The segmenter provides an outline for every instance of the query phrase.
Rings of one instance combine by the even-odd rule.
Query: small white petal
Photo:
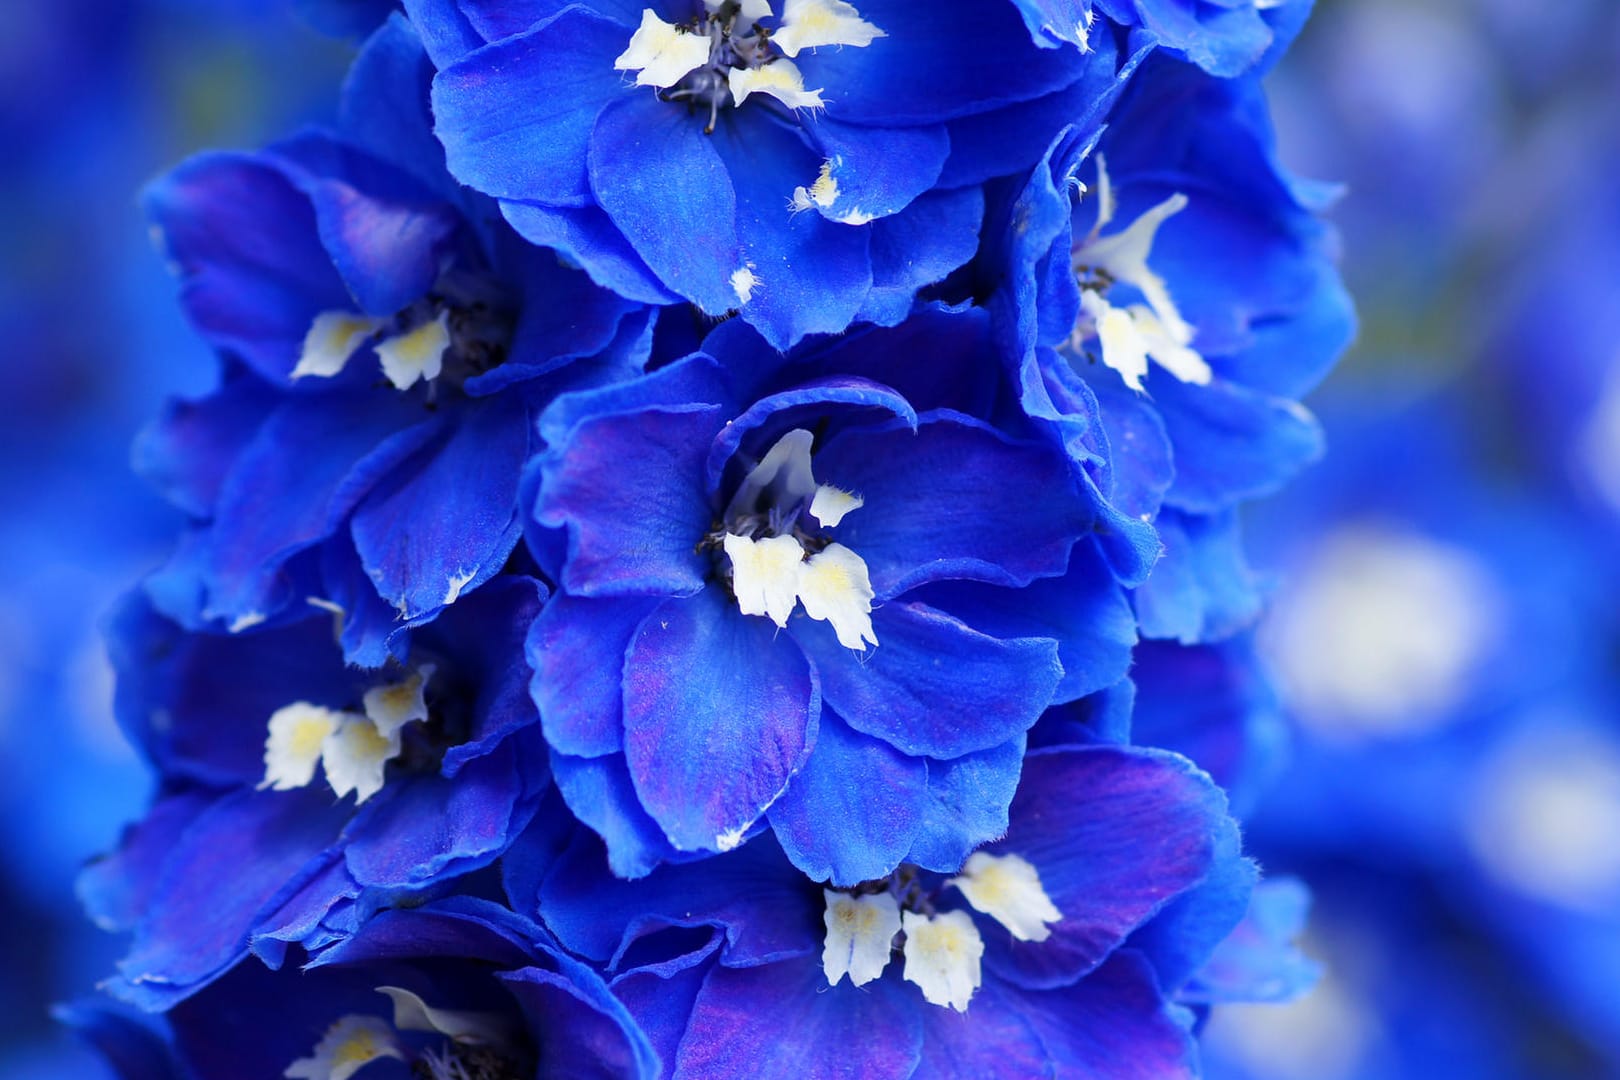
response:
[[[508,1044],[512,1039],[511,1026],[503,1016],[497,1013],[446,1010],[430,1007],[416,994],[406,989],[389,986],[378,986],[377,991],[387,996],[394,1005],[393,1026],[398,1030],[432,1032],[446,1036],[459,1044],[477,1046],[500,1046]]]
[[[961,875],[946,883],[959,889],[974,908],[997,920],[1018,940],[1039,942],[1047,939],[1051,932],[1047,924],[1059,921],[1063,917],[1045,892],[1036,869],[1030,862],[1015,854],[1000,856],[981,851],[969,856]]]
[[[298,1059],[289,1065],[282,1075],[290,1080],[347,1080],[372,1061],[387,1057],[402,1061],[407,1060],[396,1040],[394,1031],[383,1019],[373,1016],[350,1014],[332,1024],[315,1048],[311,1057]]]
[[[965,1012],[972,995],[981,982],[981,961],[984,945],[970,915],[962,911],[947,911],[931,918],[908,911],[901,914],[905,933],[903,978],[917,985],[929,1003]]]
[[[822,484],[817,488],[808,512],[823,526],[827,528],[836,527],[848,513],[863,506],[865,501],[859,496],[852,494],[834,486]]]
[[[848,648],[864,652],[867,643],[878,644],[872,625],[870,615],[874,595],[865,561],[852,550],[834,542],[800,565],[797,592],[807,614],[813,619],[829,621],[840,643]]]
[[[744,479],[724,514],[728,520],[755,512],[760,494],[769,493],[771,505],[788,507],[814,495],[817,488],[812,469],[811,451],[814,441],[814,435],[806,429],[795,429],[781,436]]]
[[[277,790],[290,790],[306,786],[312,781],[326,739],[338,726],[343,714],[308,702],[298,702],[280,708],[270,717],[264,755],[265,773],[259,787]]]
[[[614,61],[615,70],[639,70],[636,80],[637,86],[671,87],[693,70],[707,63],[711,44],[706,35],[690,33],[660,19],[652,9],[643,9],[641,24],[632,36],[626,49]]]
[[[293,379],[311,376],[318,377],[331,377],[340,373],[354,353],[379,327],[378,321],[359,315],[345,312],[331,311],[317,315],[306,335],[299,360],[291,373]]]
[[[861,986],[879,977],[890,961],[893,939],[901,928],[900,910],[894,896],[887,892],[865,896],[855,896],[824,890],[826,906],[824,917],[826,931],[822,960],[824,973],[830,985],[835,985],[847,974],[853,986]]]
[[[1128,311],[1114,307],[1095,290],[1081,290],[1081,307],[1083,314],[1092,320],[1092,329],[1100,341],[1103,363],[1120,374],[1125,383],[1133,390],[1143,390],[1142,381],[1148,370],[1148,344],[1142,338]]]
[[[405,680],[391,685],[374,687],[366,692],[363,699],[364,711],[384,738],[391,738],[407,723],[426,720],[429,715],[424,696],[426,684],[436,669],[433,664],[425,664]]]
[[[385,375],[398,390],[406,390],[417,381],[437,378],[442,371],[443,354],[451,343],[447,312],[441,312],[438,317],[425,323],[404,334],[385,339],[375,347]]]
[[[383,787],[386,764],[400,753],[401,745],[397,730],[390,738],[381,734],[373,722],[365,716],[345,715],[336,730],[325,739],[322,750],[323,762],[328,783],[339,798],[355,791],[357,805],[364,802]]]
[[[821,89],[805,91],[802,74],[790,60],[779,59],[760,68],[731,68],[728,72],[728,83],[735,103],[740,106],[752,93],[763,93],[776,98],[792,109],[822,108]]]
[[[739,305],[746,305],[751,299],[754,289],[760,285],[760,280],[751,266],[746,265],[736,270],[729,278],[729,282],[738,298]]]
[[[1140,291],[1170,336],[1180,344],[1190,344],[1194,333],[1180,315],[1163,280],[1147,266],[1160,225],[1186,207],[1188,200],[1184,194],[1176,193],[1146,211],[1124,229],[1107,237],[1092,238],[1073,256],[1074,265],[1106,271],[1114,281],[1127,283]]]
[[[1213,371],[1209,364],[1196,350],[1172,337],[1151,309],[1143,305],[1131,305],[1129,310],[1141,341],[1145,344],[1148,356],[1181,382],[1198,385],[1207,385],[1213,380]]]
[[[861,18],[857,9],[843,0],[786,0],[780,28],[770,38],[788,57],[795,57],[800,51],[827,45],[867,46],[875,39],[887,36],[885,31]]]
[[[724,551],[731,561],[733,570],[732,587],[741,612],[748,615],[768,615],[778,627],[785,627],[795,605],[804,550],[797,539],[792,536],[771,537],[756,541],[747,537],[728,533],[723,540]]]

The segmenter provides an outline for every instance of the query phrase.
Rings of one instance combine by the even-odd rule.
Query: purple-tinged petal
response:
[[[1048,1052],[1029,1022],[992,977],[973,995],[966,1013],[934,1006],[917,1008],[923,1027],[922,1060],[917,1074],[933,1080],[978,1080],[985,1077],[1049,1078],[1055,1074]]]
[[[383,889],[413,889],[484,866],[500,855],[533,814],[548,773],[544,752],[533,731],[507,739],[491,753],[465,765],[453,779],[432,775],[390,778],[390,796],[363,807],[349,831],[344,857],[352,877],[361,885]]]
[[[280,163],[289,181],[308,198],[315,213],[320,239],[353,300],[365,314],[388,318],[428,292],[439,277],[442,264],[451,253],[462,222],[457,212],[408,174],[319,132],[308,132],[272,146],[266,155]]]
[[[658,1074],[658,1056],[628,1011],[593,971],[564,957],[557,957],[561,975],[536,967],[501,973],[497,976],[523,1008],[532,1029],[539,1034],[536,1076],[576,1078],[580,1080],[638,1080]]]
[[[706,448],[723,422],[719,406],[691,405],[653,408],[585,419],[570,429],[566,446],[555,446],[544,456],[538,518],[543,525],[569,527],[568,557],[562,581],[568,592],[583,596],[692,594],[702,589],[711,564],[696,549],[710,525],[712,511],[704,482]]]
[[[883,419],[897,418],[914,427],[917,417],[910,403],[893,389],[865,378],[837,375],[810,381],[761,398],[725,425],[710,447],[705,474],[710,490],[722,490],[726,467],[732,464],[745,438],[762,453],[793,428],[816,428],[834,415],[853,424],[877,415]],[[756,461],[737,462],[739,466],[732,480],[739,482]],[[757,430],[765,434],[749,439]]]
[[[173,504],[195,518],[211,517],[224,477],[274,405],[277,397],[262,380],[238,369],[216,392],[195,400],[170,399],[157,420],[143,430],[137,438],[132,455],[134,470]]]
[[[737,235],[738,202],[727,169],[712,140],[683,108],[673,106],[649,92],[626,93],[621,85],[599,116],[590,137],[588,159],[591,190],[597,202],[663,284],[714,316],[736,308],[741,298],[731,279],[745,266]]]
[[[1078,983],[1049,991],[1029,991],[989,978],[979,992],[987,1001],[1020,1017],[1036,1031],[1054,1063],[1056,1080],[1192,1080],[1199,1075],[1196,1045],[1189,1031],[1191,1015],[1165,1002],[1153,979],[1151,967],[1137,954],[1124,950]]]
[[[210,153],[193,158],[146,190],[143,203],[181,280],[181,300],[191,321],[211,344],[239,356],[269,381],[283,382],[297,362],[304,337],[316,315],[327,310],[347,310],[353,303],[319,240],[314,213],[308,201],[281,173],[261,158],[242,154]],[[262,227],[267,220],[278,224],[272,231]]]
[[[152,891],[157,883],[161,866],[187,827],[213,802],[210,793],[196,791],[160,798],[141,820],[125,828],[116,850],[88,864],[76,880],[75,893],[96,926],[105,932],[124,932],[133,928],[150,905]]]
[[[442,438],[425,447],[372,490],[354,511],[350,527],[356,550],[379,595],[408,620],[439,610],[482,584],[501,569],[519,538],[517,491],[520,472],[529,451],[531,423],[529,411],[519,394],[506,394],[459,409]]]
[[[596,962],[617,964],[637,940],[671,927],[717,926],[725,931],[726,944],[721,961],[732,966],[768,965],[785,958],[819,954],[824,933],[822,894],[785,860],[772,837],[763,836],[722,857],[660,867],[640,882],[615,880],[604,863],[600,847],[586,835],[577,838],[547,875],[541,891],[539,910],[548,927],[567,948]]]
[[[269,717],[278,709],[299,699],[334,708],[347,707],[361,687],[332,644],[330,621],[322,615],[244,635],[192,634],[153,611],[140,594],[132,594],[116,612],[109,630],[109,650],[117,676],[116,712],[126,733],[170,780],[191,780],[215,786],[255,784],[263,777],[263,751]]]
[[[612,980],[611,988],[643,1030],[665,1066],[660,1075],[668,1074],[676,1058],[680,1040],[684,1034],[697,996],[712,964],[711,959],[721,946],[722,936],[716,933],[705,946],[672,960],[631,969]]]
[[[547,741],[559,752],[578,757],[595,757],[623,750],[623,684],[624,658],[637,628],[658,600],[640,597],[590,599],[561,594],[549,600],[533,624],[526,645],[526,656],[534,672],[530,687]]]
[[[913,988],[892,979],[880,979],[858,990],[846,981],[828,989],[817,957],[739,970],[718,965],[710,971],[698,995],[674,1066],[674,1080],[752,1080],[762,1076],[793,1076],[811,1080],[904,1080],[915,1072],[921,1055],[922,1027]]]
[[[919,603],[893,600],[872,610],[872,622],[879,645],[861,654],[841,646],[828,623],[797,617],[788,627],[815,664],[828,705],[858,731],[885,740],[908,755],[950,758],[1000,745],[1026,732],[1049,704],[1062,673],[1056,642],[1048,638],[1000,639],[983,634],[950,615]]]
[[[450,171],[462,182],[491,196],[560,205],[583,205],[591,198],[585,160],[592,129],[605,104],[625,94],[622,75],[613,68],[613,59],[626,45],[622,27],[582,6],[575,6],[519,35],[481,48],[441,71],[434,81],[431,98],[437,136],[445,147]]]
[[[923,582],[958,578],[1024,586],[1036,577],[1062,574],[1076,538],[1090,530],[1091,516],[1063,455],[1050,445],[1015,441],[983,423],[962,415],[939,412],[924,415],[916,432],[898,423],[835,437],[815,457],[817,479],[863,496],[865,505],[840,526],[837,539],[865,559],[877,597],[883,601]]]
[[[318,855],[335,840],[349,810],[333,801],[328,793],[311,789],[287,792],[241,791],[221,799],[186,830],[166,861],[151,905],[137,929],[130,954],[121,963],[113,992],[137,1004],[162,1006],[184,998],[224,973],[244,956],[256,916],[298,890]]]
[[[1167,994],[1178,995],[1181,988],[1200,969],[1245,916],[1259,875],[1259,867],[1241,854],[1241,839],[1236,820],[1228,818],[1217,832],[1212,866],[1202,881],[1170,902],[1149,922],[1131,935],[1126,947],[1141,953],[1154,967],[1159,985]]]
[[[806,760],[815,739],[821,704],[817,676],[790,635],[780,634],[768,620],[742,615],[718,588],[707,588],[695,596],[667,601],[643,620],[625,660],[625,756],[641,801],[675,846],[684,850],[727,850],[777,799]]]
[[[405,399],[366,393],[291,399],[271,414],[237,460],[223,484],[207,546],[203,578],[208,590],[207,616],[231,622],[269,615],[288,601],[284,564],[289,558],[331,535],[351,508],[373,484],[430,437],[438,424]]]
[[[1062,915],[1046,941],[1018,942],[1000,927],[986,922],[984,963],[1006,979],[1030,988],[1063,987],[1091,971],[1135,929],[1177,896],[1202,880],[1210,869],[1221,830],[1227,827],[1224,795],[1187,760],[1167,753],[1108,747],[1038,751],[1026,758],[1022,781],[1012,804],[1009,833],[991,850],[1017,854],[1035,866],[1045,891]]]
[[[792,779],[785,794],[771,808],[769,818],[774,833],[791,861],[811,879],[848,887],[885,876],[897,867],[910,849],[926,805],[927,770],[923,760],[902,754],[887,743],[853,731],[834,713],[824,709],[813,753],[803,769]]]

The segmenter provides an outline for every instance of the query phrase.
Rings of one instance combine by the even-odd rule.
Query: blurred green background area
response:
[[[1319,991],[1296,1005],[1237,1007],[1210,1022],[1207,1057],[1212,1075],[1262,1080],[1620,1076],[1620,648],[1612,567],[1620,524],[1620,5],[1611,0],[1327,0],[1269,81],[1283,161],[1302,175],[1346,184],[1333,213],[1362,327],[1358,343],[1310,403],[1327,427],[1330,458],[1246,519],[1257,566],[1279,575],[1277,619],[1261,637],[1281,680],[1298,762],[1250,825],[1249,842],[1271,872],[1300,875],[1319,897],[1306,947],[1331,969]],[[141,184],[194,151],[254,147],[331,115],[351,46],[308,29],[287,4],[236,0],[25,0],[0,5],[0,335],[11,355],[0,367],[0,567],[0,838],[0,919],[8,965],[0,984],[0,1077],[99,1076],[97,1064],[52,1029],[45,1006],[86,991],[116,960],[118,947],[81,920],[71,878],[147,801],[147,779],[110,721],[111,682],[95,626],[100,612],[168,547],[179,521],[128,473],[128,443],[167,395],[206,388],[212,360],[187,332],[137,206]],[[1321,619],[1307,618],[1322,578],[1367,573],[1366,587]],[[1371,601],[1414,579],[1409,631]],[[1459,618],[1442,618],[1459,591],[1496,598]],[[1332,694],[1377,679],[1384,691],[1372,705]],[[1326,627],[1303,648],[1297,626]]]

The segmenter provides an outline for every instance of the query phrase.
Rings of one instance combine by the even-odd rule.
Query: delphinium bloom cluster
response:
[[[1277,166],[1259,80],[1308,10],[1302,2],[689,0],[495,3],[421,0],[397,12],[324,4],[326,20],[367,27],[332,129],[297,132],[259,151],[204,153],[152,185],[145,202],[191,322],[221,359],[217,390],[171,404],[136,446],[137,465],[191,519],[171,558],[110,619],[121,722],[161,778],[152,809],[80,883],[92,916],[132,938],[108,992],[148,1017],[87,1005],[74,1018],[134,1075],[265,1077],[1187,1076],[1198,1073],[1195,1028],[1212,1005],[1289,997],[1312,977],[1290,945],[1302,897],[1288,882],[1258,884],[1235,819],[1276,765],[1271,702],[1246,635],[1264,597],[1242,554],[1234,514],[1319,453],[1319,430],[1297,400],[1329,367],[1351,331],[1317,189]]]

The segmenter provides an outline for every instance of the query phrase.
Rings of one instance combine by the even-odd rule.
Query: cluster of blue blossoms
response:
[[[1317,424],[1298,403],[1347,343],[1353,321],[1317,211],[1332,193],[1290,178],[1275,161],[1260,79],[1308,13],[1305,0],[899,0],[412,0],[315,5],[330,23],[367,28],[332,130],[302,131],[259,152],[202,154],[150,187],[146,206],[191,322],[221,358],[217,390],[171,404],[136,446],[138,467],[192,522],[171,557],[111,619],[120,721],[161,778],[155,805],[80,882],[95,921],[132,937],[109,992],[138,1012],[91,1003],[70,1014],[131,1077],[911,1077],[1196,1075],[1196,1027],[1213,1004],[1286,998],[1312,977],[1290,945],[1303,898],[1243,856],[1236,820],[1277,765],[1273,707],[1248,640],[1266,588],[1243,560],[1236,509],[1284,483],[1321,450]]]

